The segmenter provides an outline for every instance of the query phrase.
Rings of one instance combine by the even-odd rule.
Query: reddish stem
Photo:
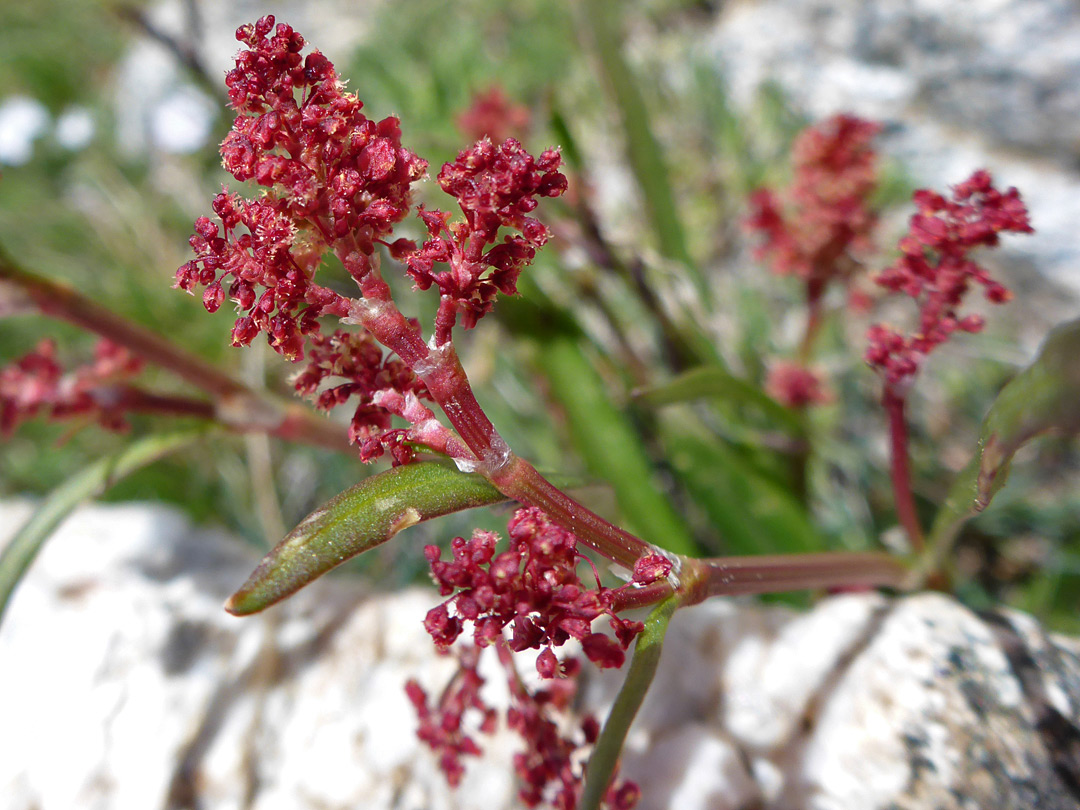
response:
[[[710,597],[768,593],[794,590],[854,587],[903,587],[909,575],[906,567],[889,554],[877,552],[858,553],[844,552],[821,553],[683,560],[685,585],[689,593],[688,605]]]
[[[0,252],[0,280],[6,281],[25,294],[35,308],[43,314],[73,324],[122,346],[151,363],[173,372],[214,399],[214,418],[228,427],[286,435],[296,441],[342,451],[349,447],[345,431],[339,426],[264,392],[256,391],[195,355],[180,348],[170,341],[139,325],[127,320],[68,287],[20,269]]]
[[[886,382],[884,389],[882,402],[887,414],[890,435],[891,465],[890,471],[898,520],[905,529],[912,549],[917,552],[925,547],[924,537],[919,523],[912,491],[908,447],[909,439],[905,415],[906,396],[893,385]]]
[[[388,288],[375,267],[364,258],[338,251],[347,268],[352,261],[365,298],[351,303],[350,318],[364,326],[378,341],[395,353],[420,377],[462,440],[475,455],[475,459],[457,459],[462,469],[473,469],[487,478],[506,496],[523,504],[540,508],[553,520],[576,534],[580,540],[603,556],[628,568],[641,556],[651,551],[650,545],[597,515],[546,480],[527,462],[513,454],[477,401],[456,352],[448,338],[435,349],[430,348],[392,302]]]
[[[99,407],[110,411],[140,413],[178,417],[192,417],[201,419],[214,420],[215,410],[212,402],[180,396],[156,394],[134,386],[103,385],[94,388],[89,392],[91,397]]]
[[[609,560],[631,570],[639,558],[654,551],[654,547],[596,514],[547,481],[534,467],[519,457],[511,455],[509,463],[497,474],[488,478],[505,495],[524,504],[540,508],[553,520],[572,532],[584,543]]]

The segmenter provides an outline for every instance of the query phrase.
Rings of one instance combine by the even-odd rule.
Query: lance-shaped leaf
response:
[[[463,473],[452,467],[435,462],[423,462],[401,466],[368,478],[336,496],[310,514],[266,555],[244,585],[226,602],[226,610],[235,615],[248,615],[262,610],[291,595],[301,588],[345,561],[387,541],[401,530],[426,520],[470,508],[498,503],[506,498],[480,475]]]
[[[629,669],[594,748],[586,768],[585,779],[579,810],[598,810],[614,775],[618,759],[630,727],[640,708],[657,671],[664,640],[670,619],[680,604],[678,596],[673,596],[656,606],[646,620],[644,630],[638,637]]]
[[[750,383],[717,366],[703,366],[685,372],[666,382],[635,393],[644,403],[655,406],[684,402],[705,398],[714,398],[738,404],[745,404],[756,408],[778,426],[793,433],[802,433],[805,429],[798,413],[784,406]]]
[[[1026,442],[1043,433],[1054,431],[1067,435],[1080,432],[1080,318],[1058,326],[1050,332],[1034,361],[1003,388],[984,420],[975,457],[957,477],[937,517],[931,534],[934,545],[947,546],[963,522],[973,514],[986,508],[994,496],[1004,485],[1013,456]]]
[[[0,620],[16,587],[46,541],[60,524],[79,504],[106,491],[114,484],[128,475],[168,454],[187,446],[206,434],[204,428],[186,431],[149,436],[138,440],[124,448],[100,458],[74,475],[51,492],[41,503],[30,518],[0,552]]]

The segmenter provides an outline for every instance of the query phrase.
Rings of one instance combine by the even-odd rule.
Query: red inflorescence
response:
[[[293,381],[295,389],[304,396],[313,397],[317,408],[328,411],[355,396],[360,399],[350,422],[349,439],[359,446],[362,460],[371,461],[381,456],[387,448],[396,463],[406,463],[414,457],[412,447],[405,443],[408,431],[392,429],[391,415],[403,415],[376,402],[379,392],[391,391],[403,397],[411,394],[420,399],[432,400],[425,385],[403,362],[386,357],[382,348],[368,333],[337,330],[329,336],[318,333],[310,335],[310,350],[308,365]],[[320,390],[324,382],[335,378],[346,380]]]
[[[877,277],[876,282],[895,293],[907,294],[918,302],[920,310],[918,332],[908,337],[887,326],[875,323],[868,332],[867,363],[884,374],[888,384],[897,385],[915,375],[923,358],[957,331],[978,332],[983,328],[983,318],[974,314],[960,316],[958,309],[973,282],[982,285],[987,299],[995,304],[1010,301],[1011,293],[968,255],[975,248],[997,246],[1000,233],[1032,233],[1028,213],[1015,187],[1003,192],[996,189],[988,172],[980,170],[953,189],[952,200],[929,190],[916,191],[913,198],[918,211],[911,219],[909,233],[900,241],[901,257]]]
[[[538,220],[527,215],[537,207],[537,197],[559,197],[567,188],[567,179],[558,169],[562,161],[557,150],[546,150],[535,160],[516,140],[508,139],[497,147],[486,137],[442,167],[437,180],[443,190],[458,200],[465,220],[449,223],[449,214],[436,210],[419,211],[431,238],[408,257],[408,272],[421,290],[437,285],[445,302],[451,302],[454,320],[460,311],[464,328],[472,328],[492,307],[496,294],[515,294],[518,276],[549,238],[549,229]],[[505,227],[516,232],[497,243],[499,229]],[[441,336],[447,340],[452,322],[441,324]],[[444,263],[450,266],[445,271],[435,272],[434,265]]]
[[[362,104],[354,95],[345,93],[331,62],[317,50],[302,58],[304,39],[285,23],[274,28],[274,17],[268,16],[237,30],[237,39],[246,45],[226,79],[231,102],[239,114],[221,148],[224,166],[238,181],[254,180],[269,191],[257,201],[241,200],[223,191],[213,203],[225,231],[204,216],[197,220],[191,243],[197,258],[178,269],[176,286],[189,292],[202,284],[206,309],[216,312],[228,294],[241,312],[233,331],[233,345],[247,345],[259,332],[266,332],[272,347],[291,360],[302,359],[305,336],[318,328],[317,316],[348,314],[343,297],[312,281],[321,258],[330,248],[370,257],[375,246],[410,210],[410,185],[424,174],[426,163],[401,145],[399,123],[395,117],[373,122],[361,113]]]
[[[764,389],[771,397],[787,407],[798,409],[831,401],[831,395],[819,375],[814,371],[796,362],[788,360],[778,360],[770,365]]]
[[[416,710],[419,720],[418,737],[438,754],[440,768],[451,786],[458,786],[465,772],[461,759],[465,756],[478,756],[483,752],[466,730],[466,715],[472,710],[479,718],[475,730],[489,734],[494,731],[497,718],[496,711],[483,701],[479,691],[485,682],[477,670],[479,648],[466,647],[459,654],[459,668],[453,680],[442,693],[436,705],[431,708],[426,692],[414,679],[406,682],[406,694]]]
[[[496,555],[497,534],[478,529],[469,540],[459,537],[452,541],[453,560],[442,561],[438,546],[426,546],[425,552],[441,594],[454,596],[429,612],[424,625],[439,647],[448,648],[464,630],[463,622],[472,621],[474,640],[482,647],[502,640],[504,627],[511,626],[510,650],[542,649],[537,661],[537,672],[548,678],[559,675],[559,665],[551,648],[561,646],[572,637],[579,640],[587,657],[598,666],[617,668],[624,663],[626,649],[643,627],[641,623],[617,618],[612,609],[616,591],[599,585],[595,591],[584,588],[576,571],[581,557],[576,549],[577,537],[552,522],[537,508],[523,508],[517,511],[508,526],[510,549]],[[606,614],[618,640],[592,630],[594,619]]]
[[[531,116],[528,108],[509,99],[501,87],[496,83],[483,92],[475,94],[469,107],[457,116],[456,123],[459,129],[471,140],[475,141],[486,137],[498,144],[509,138],[520,138],[528,130]]]
[[[781,195],[767,188],[756,191],[751,198],[752,213],[746,225],[765,239],[755,252],[759,259],[767,260],[776,274],[797,276],[816,288],[815,295],[830,279],[846,277],[857,265],[853,255],[868,248],[876,217],[867,202],[877,183],[877,158],[871,142],[880,131],[880,125],[841,113],[803,131],[793,145],[794,178],[791,187]]]
[[[567,722],[577,690],[580,662],[572,657],[564,662],[567,677],[547,682],[543,688],[531,689],[520,676],[507,648],[499,648],[499,658],[507,678],[510,700],[505,719],[507,727],[522,739],[525,748],[513,756],[514,769],[520,781],[518,797],[525,807],[548,806],[562,810],[575,810],[583,784],[582,749],[596,743],[601,728],[593,714],[584,715],[576,725]],[[418,737],[436,753],[440,767],[451,786],[458,786],[464,774],[463,756],[480,756],[481,750],[469,731],[493,734],[498,724],[498,712],[484,701],[481,691],[485,681],[478,673],[479,647],[467,646],[458,651],[458,671],[436,701],[431,701],[425,690],[413,679],[406,684],[406,693],[419,718]],[[614,780],[605,797],[605,806],[611,810],[632,810],[641,795],[637,784]]]
[[[622,588],[585,590],[577,574],[576,536],[551,522],[538,508],[518,509],[508,525],[510,549],[496,554],[497,535],[477,529],[469,541],[459,537],[452,540],[452,559],[444,562],[436,545],[424,549],[441,594],[452,597],[426,614],[425,627],[440,649],[448,650],[471,620],[475,645],[465,651],[460,672],[433,711],[425,693],[414,681],[406,689],[420,716],[419,736],[440,755],[440,765],[453,785],[461,779],[461,755],[477,753],[474,740],[462,737],[462,715],[469,707],[479,712],[481,730],[491,729],[492,715],[477,693],[483,682],[476,673],[476,650],[493,645],[507,674],[511,700],[506,724],[524,740],[526,748],[513,759],[522,784],[518,797],[528,808],[544,803],[565,810],[576,808],[583,777],[578,749],[596,742],[600,728],[593,716],[584,717],[578,734],[565,735],[555,715],[568,709],[573,698],[581,662],[571,657],[560,661],[553,650],[571,638],[578,639],[586,656],[600,667],[620,667],[625,659],[625,651],[644,625],[617,617],[612,608],[622,590],[646,586],[671,574],[672,560],[658,553],[646,555],[634,566],[632,582]],[[511,653],[540,648],[535,666],[546,687],[530,691],[516,671]],[[641,795],[635,783],[612,784],[605,798],[607,808],[630,810]],[[592,622],[607,615],[616,639],[592,631]]]
[[[66,374],[57,360],[55,342],[46,338],[32,352],[0,370],[0,435],[10,435],[19,424],[43,412],[55,420],[84,416],[94,417],[104,428],[121,431],[126,428],[122,410],[117,407],[111,387],[123,382],[138,374],[143,369],[143,361],[124,348],[107,340],[98,341],[92,362]]]

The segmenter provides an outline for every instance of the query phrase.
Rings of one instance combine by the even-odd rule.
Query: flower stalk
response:
[[[70,287],[26,271],[0,251],[0,281],[18,291],[43,315],[70,323],[122,347],[148,362],[170,371],[211,397],[211,403],[186,398],[166,397],[130,388],[101,391],[100,396],[110,398],[122,409],[169,412],[213,420],[233,430],[266,432],[284,439],[340,451],[349,448],[344,432],[331,422],[317,417],[298,403],[281,400],[267,393],[255,390],[184,348],[98,304]]]

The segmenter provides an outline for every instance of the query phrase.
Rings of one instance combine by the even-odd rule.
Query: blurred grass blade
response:
[[[566,413],[575,448],[580,452],[591,473],[612,485],[621,511],[632,531],[650,542],[675,553],[693,555],[700,553],[688,527],[655,483],[655,471],[641,438],[628,416],[612,402],[604,385],[574,335],[563,332],[555,332],[546,337],[537,357],[554,397]]]
[[[658,605],[646,619],[644,629],[637,639],[634,652],[626,676],[587,764],[580,810],[598,810],[610,785],[625,738],[655,676],[670,619],[679,605],[678,599],[673,596]]]
[[[776,554],[820,551],[824,544],[806,509],[787,488],[764,474],[720,437],[709,438],[704,426],[694,426],[691,414],[671,414],[662,420],[663,441],[675,473],[721,540],[724,554]]]
[[[642,402],[655,406],[689,401],[708,397],[721,399],[729,402],[754,406],[778,425],[794,433],[803,433],[804,427],[799,415],[774,400],[757,387],[717,366],[706,366],[689,370],[667,382],[647,389],[637,394]]]
[[[957,477],[935,521],[931,534],[931,543],[948,545],[964,521],[977,512],[986,508],[1005,483],[1013,456],[1026,443],[1038,435],[1054,430],[1068,436],[1080,432],[1080,318],[1058,326],[1049,333],[1035,360],[1004,387],[991,407],[983,423],[976,455]]]
[[[248,615],[262,610],[289,596],[346,560],[385,542],[403,529],[432,518],[467,509],[501,502],[506,498],[480,475],[462,473],[455,468],[436,462],[421,462],[398,467],[367,478],[336,496],[310,514],[267,554],[245,583],[226,603],[226,610],[236,615]]]
[[[63,520],[81,503],[106,491],[114,484],[133,472],[197,440],[207,434],[205,429],[154,435],[136,441],[119,451],[104,457],[84,468],[51,492],[38,507],[30,518],[0,552],[0,620],[17,585],[48,538]]]
[[[662,255],[685,265],[699,291],[704,295],[705,283],[690,257],[661,148],[652,130],[647,107],[634,75],[622,54],[621,4],[603,0],[587,0],[583,5],[584,16],[609,90],[619,110],[627,141],[628,155],[632,170],[641,187],[648,215]]]

